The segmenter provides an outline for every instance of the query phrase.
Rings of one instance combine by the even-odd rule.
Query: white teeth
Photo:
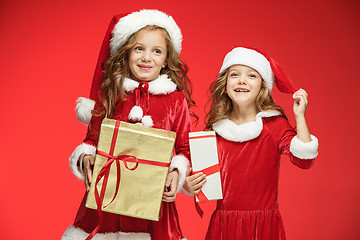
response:
[[[248,90],[239,89],[235,89],[236,92],[248,92]]]

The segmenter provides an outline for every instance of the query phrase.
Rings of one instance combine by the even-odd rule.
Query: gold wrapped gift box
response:
[[[93,178],[85,207],[97,209],[97,205],[95,197],[95,190],[96,180],[101,170],[110,158],[98,154],[104,152],[115,157],[121,155],[130,155],[136,157],[140,162],[137,167],[135,162],[127,162],[126,167],[123,160],[119,160],[121,172],[118,192],[114,200],[112,201],[115,194],[118,178],[118,174],[115,160],[111,165],[101,210],[109,212],[139,218],[158,221],[164,189],[166,179],[173,151],[176,135],[174,132],[158,129],[145,127],[140,124],[133,124],[105,118],[102,122],[93,172]],[[100,195],[104,178],[103,176],[96,186]],[[156,165],[167,165],[166,167]],[[142,159],[144,163],[140,163]]]

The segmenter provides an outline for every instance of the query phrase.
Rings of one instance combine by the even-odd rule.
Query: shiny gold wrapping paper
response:
[[[108,212],[134,217],[151,220],[158,221],[164,187],[169,168],[144,164],[139,163],[138,167],[133,171],[126,169],[123,162],[121,160],[121,177],[119,191],[114,201],[108,206],[104,208],[112,199],[115,192],[117,178],[116,163],[112,164],[103,203],[102,210]],[[140,124],[133,124],[124,122],[120,122],[119,130],[114,151],[114,156],[121,154],[131,155],[141,159],[161,162],[170,163],[173,152],[176,134],[170,131],[145,127]],[[115,127],[115,120],[105,118],[102,123],[97,150],[109,153]],[[86,204],[87,208],[97,209],[94,190],[96,179],[101,169],[108,159],[100,155],[96,155],[92,181]],[[103,179],[97,185],[100,195]],[[127,167],[132,168],[136,164],[130,162]]]

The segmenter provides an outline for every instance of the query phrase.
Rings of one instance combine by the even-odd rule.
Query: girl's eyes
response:
[[[257,78],[259,76],[256,74],[251,74],[253,73],[249,74],[249,77],[252,78]]]
[[[251,78],[256,78],[259,76],[257,74],[253,74],[252,73],[248,74],[248,77]],[[230,74],[231,77],[236,77],[240,76],[240,74],[235,72],[233,72],[231,73]]]
[[[144,51],[144,48],[140,46],[138,46],[134,48],[136,52],[137,51]],[[152,51],[156,54],[161,54],[162,53],[160,49],[156,49]]]

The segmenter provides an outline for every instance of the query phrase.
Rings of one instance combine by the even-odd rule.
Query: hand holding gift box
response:
[[[207,177],[206,176],[207,181],[202,187],[201,191],[196,196],[196,202],[202,201],[222,199],[223,198],[222,193],[220,173],[220,169],[218,157],[217,147],[216,136],[214,131],[201,131],[199,132],[189,132],[189,139],[190,149],[192,164],[193,174],[200,172],[204,173]]]
[[[173,151],[176,133],[160,129],[149,128],[145,127],[140,124],[132,124],[104,118],[101,128],[93,174],[93,179],[88,196],[86,206],[93,209],[98,209],[99,205],[102,211],[110,212],[128,216],[158,221],[165,183]]]

